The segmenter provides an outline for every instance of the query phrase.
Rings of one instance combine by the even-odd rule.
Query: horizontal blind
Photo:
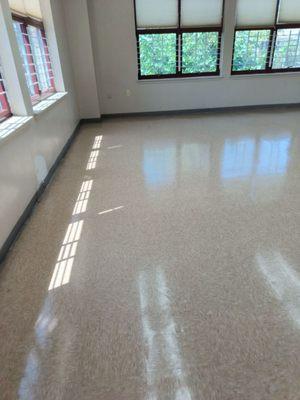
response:
[[[12,11],[18,14],[31,17],[40,20],[42,20],[42,15],[39,0],[9,0],[9,5]]]
[[[136,0],[136,10],[137,28],[146,28],[177,27],[178,23],[178,0]]]
[[[223,0],[181,0],[181,25],[184,27],[191,27],[195,26],[199,27],[206,26],[220,26],[222,22],[222,18]]]
[[[279,21],[277,22],[284,23],[300,23],[300,0],[281,0],[279,10]]]
[[[276,14],[277,0],[238,0],[237,5],[237,26],[258,26],[267,26],[274,25]]]

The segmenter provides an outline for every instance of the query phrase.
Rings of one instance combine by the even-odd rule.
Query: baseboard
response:
[[[79,131],[81,125],[81,121],[79,121],[72,134],[66,143],[52,166],[49,171],[45,179],[36,192],[33,196],[23,213],[17,222],[6,240],[0,250],[0,264],[3,262],[13,244],[19,236],[26,222],[32,213],[37,203],[48,185],[53,177],[56,170],[62,159],[63,159]]]
[[[208,113],[232,112],[237,111],[250,111],[270,109],[283,108],[288,108],[299,107],[300,103],[286,103],[282,104],[274,104],[258,105],[238,106],[226,107],[210,108],[194,109],[180,110],[158,111],[141,112],[127,113],[105,114],[102,115],[101,120],[114,118],[133,117],[161,116],[170,116],[195,114]],[[96,118],[92,119],[87,119],[81,121],[87,123],[93,123],[100,122],[100,119]]]

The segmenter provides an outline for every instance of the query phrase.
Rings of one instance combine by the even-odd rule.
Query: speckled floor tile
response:
[[[0,270],[0,400],[300,400],[300,109],[294,107],[248,112],[231,112],[159,117],[118,118],[84,126]]]

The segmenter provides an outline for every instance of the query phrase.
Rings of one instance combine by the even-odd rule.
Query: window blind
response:
[[[270,26],[274,25],[275,18],[276,14],[277,0],[238,0],[237,5],[237,26],[257,26],[255,27],[264,26]],[[295,0],[293,1],[297,2],[300,0]]]
[[[136,8],[137,28],[151,28],[172,27],[176,27],[178,24],[178,4],[177,0],[136,0]]]
[[[299,23],[300,21],[300,1],[298,0],[281,0],[279,10],[279,21],[277,22],[284,23],[295,23],[295,22]]]
[[[222,22],[222,16],[223,0],[181,0],[181,26],[185,27],[214,26],[220,26]]]
[[[42,15],[39,0],[9,0],[9,5],[12,11],[12,12],[25,16],[31,17],[35,19],[42,20]]]

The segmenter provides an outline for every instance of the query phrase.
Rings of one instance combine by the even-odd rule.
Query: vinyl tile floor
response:
[[[0,277],[0,400],[300,400],[300,108],[280,108],[270,110],[220,112],[172,116],[135,117],[107,119],[98,124],[83,125],[79,134],[1,268]]]

